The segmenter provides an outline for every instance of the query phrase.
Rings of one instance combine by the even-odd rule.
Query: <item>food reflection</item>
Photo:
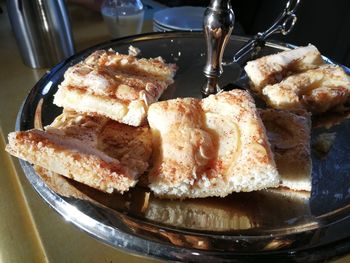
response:
[[[218,231],[230,231],[254,229],[266,229],[276,227],[284,227],[305,222],[306,219],[298,216],[310,214],[308,204],[307,194],[302,192],[294,192],[282,189],[275,190],[267,190],[248,193],[240,193],[232,194],[224,199],[220,198],[190,199],[181,201],[175,200],[161,200],[154,197],[149,203],[149,209],[145,212],[145,217],[157,222],[178,227],[201,230]]]
[[[342,123],[342,122],[350,117],[350,109],[346,108],[345,108],[343,112],[329,112],[321,115],[315,116],[314,116],[312,120],[312,124],[313,128],[324,128],[329,129],[333,127]]]
[[[147,219],[151,222],[156,222],[164,226],[169,226],[197,230],[225,232],[247,231],[264,230],[284,228],[299,226],[309,223],[313,220],[309,208],[308,197],[310,193],[304,192],[296,192],[285,189],[272,189],[247,193],[240,193],[232,194],[224,198],[215,198],[176,200],[159,199],[150,194],[149,189],[142,187],[136,187],[129,192],[123,195],[117,193],[107,194],[38,167],[36,167],[36,171],[50,187],[60,195],[88,201],[98,205],[102,205],[118,211],[126,213],[132,217],[139,218],[141,217]]]

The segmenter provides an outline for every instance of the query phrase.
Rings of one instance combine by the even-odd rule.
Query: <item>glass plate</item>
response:
[[[317,127],[312,130],[312,141],[319,134],[324,132],[337,134],[329,154],[325,156],[318,156],[313,152],[312,192],[310,199],[306,194],[281,191],[265,191],[232,194],[225,198],[211,198],[179,201],[157,199],[145,188],[138,186],[124,195],[116,194],[108,195],[64,178],[45,177],[45,173],[36,173],[33,166],[21,160],[21,164],[26,176],[35,189],[47,203],[66,219],[93,236],[115,247],[127,250],[133,253],[169,260],[201,261],[238,259],[267,258],[309,261],[319,260],[348,252],[350,247],[350,122],[343,116],[333,114],[314,121]],[[205,60],[205,49],[203,35],[199,33],[179,32],[141,35],[119,39],[98,45],[81,52],[57,65],[38,82],[26,98],[18,115],[16,130],[26,130],[39,126],[49,124],[63,110],[52,104],[53,96],[68,67],[82,60],[95,50],[112,48],[122,53],[127,51],[130,44],[141,49],[143,57],[153,57],[162,56],[167,62],[176,63],[179,67],[174,84],[165,92],[161,99],[180,97],[200,97],[200,89],[204,81],[202,70]],[[229,57],[248,40],[242,37],[232,36],[224,56]],[[223,85],[237,78],[241,74],[239,66],[226,67],[221,80]],[[268,43],[263,54],[268,54],[289,49],[288,45]]]

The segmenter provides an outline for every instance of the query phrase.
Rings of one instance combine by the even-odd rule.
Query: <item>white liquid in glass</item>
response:
[[[105,22],[107,26],[109,31],[114,38],[119,37],[136,34],[138,34],[141,32],[143,23],[144,12],[145,11],[141,10],[140,11],[136,13],[120,12],[120,15],[113,15],[105,13],[102,13]]]

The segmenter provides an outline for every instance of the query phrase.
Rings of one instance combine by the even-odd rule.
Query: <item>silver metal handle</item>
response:
[[[228,41],[234,26],[234,14],[229,0],[212,0],[204,15],[204,21],[203,25],[204,29],[207,55],[207,60],[203,72],[207,79],[206,84],[202,88],[202,94],[205,96],[216,93],[220,90],[217,84],[217,80],[223,71],[222,66],[222,59],[225,47]]]
[[[278,17],[270,28],[263,32],[259,32],[238,51],[236,53],[233,57],[231,61],[221,63],[225,66],[230,65],[234,63],[237,63],[249,55],[260,50],[264,45],[267,38],[274,34],[280,34],[286,35],[290,33],[294,27],[297,21],[297,17],[295,13],[299,5],[301,0],[288,0],[284,9],[282,13]]]
[[[12,28],[23,60],[25,64],[33,68],[48,67],[52,67],[63,59],[75,54],[74,44],[65,0],[33,0],[29,1],[23,0],[7,0],[7,9]]]

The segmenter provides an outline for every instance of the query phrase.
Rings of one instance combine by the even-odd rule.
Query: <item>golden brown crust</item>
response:
[[[124,192],[135,185],[139,176],[148,168],[148,162],[151,152],[151,139],[148,127],[140,127],[136,128],[121,124],[103,117],[78,114],[66,111],[63,114],[56,118],[52,125],[46,127],[46,131],[32,130],[24,132],[14,132],[9,134],[9,143],[6,149],[11,154],[56,173],[60,174],[98,189],[107,192],[117,191]]]
[[[324,63],[320,53],[315,46],[310,45],[286,51],[262,57],[253,61],[249,61],[245,67],[245,70],[251,81],[253,85],[251,87],[260,93],[262,88],[267,85],[274,84],[280,82],[284,78],[292,74],[293,74],[316,68]]]
[[[311,122],[310,115],[306,111],[300,110],[296,112],[276,110],[272,109],[260,110],[260,115],[266,128],[269,139],[275,158],[277,168],[281,176],[281,186],[296,190],[311,191],[311,173],[312,167],[310,147],[310,142]]]
[[[57,142],[53,142],[52,138],[48,139],[42,131],[31,130],[33,131],[9,133],[9,144],[6,150],[13,155],[17,157],[38,165],[52,171],[81,182],[95,188],[108,192],[112,192],[114,188],[122,192],[126,191],[131,186],[136,184],[132,174],[128,174],[126,170],[120,164],[117,160],[109,162],[92,154],[80,153],[76,152],[73,148],[66,147]]]
[[[120,70],[121,72],[130,73],[137,75],[153,77],[172,82],[172,79],[176,70],[176,66],[172,64],[165,64],[164,60],[160,57],[147,59],[143,58],[139,59],[136,56],[130,55],[121,54],[111,49],[107,50],[109,51],[101,50],[96,51],[86,58],[85,64],[96,68],[100,68],[105,66]]]
[[[350,77],[345,73],[343,69],[338,66],[332,65],[325,66],[322,66],[316,69],[306,71],[306,72],[290,76],[280,83],[264,87],[262,91],[265,99],[270,106],[279,109],[290,109],[303,108],[315,113],[321,113],[329,110],[337,106],[340,106],[349,101],[350,95]]]
[[[178,99],[155,103],[150,107],[148,119],[153,133],[154,154],[155,164],[149,176],[150,186],[156,195],[174,198],[217,196],[225,196],[235,191],[251,191],[277,185],[279,181],[272,154],[270,150],[264,128],[256,111],[252,98],[247,92],[239,91],[232,91],[211,96],[201,101],[197,99],[188,98],[184,99]]]
[[[151,59],[138,59],[134,56],[120,54],[110,50],[108,51],[99,50],[92,54],[83,61],[69,68],[65,73],[65,78],[54,98],[54,103],[59,106],[82,112],[98,113],[120,122],[135,126],[141,125],[145,119],[148,105],[156,101],[167,87],[173,82],[173,77],[176,70],[176,66],[171,64],[165,64],[161,58]]]

